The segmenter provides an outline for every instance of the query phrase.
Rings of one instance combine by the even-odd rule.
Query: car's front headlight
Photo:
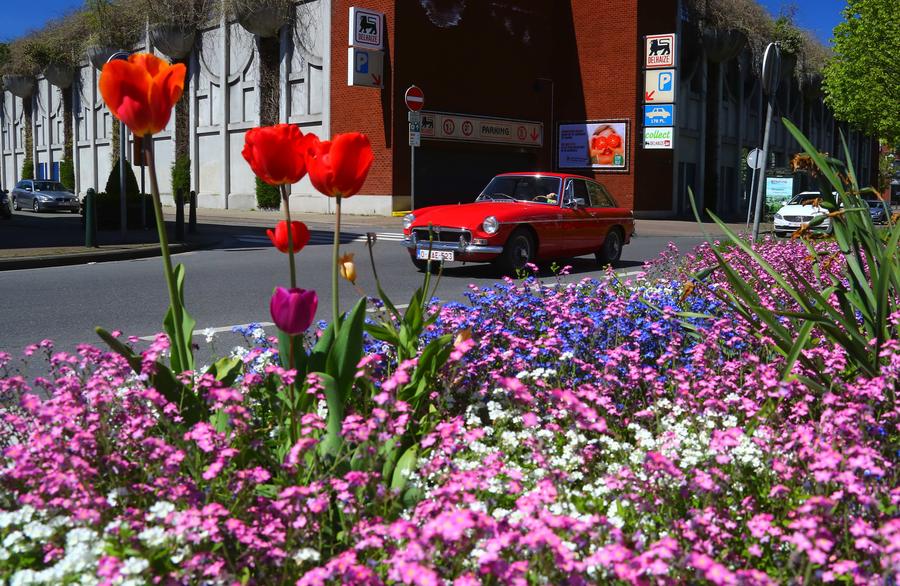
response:
[[[415,219],[414,213],[408,213],[403,218],[403,229],[406,230],[410,228]]]
[[[498,231],[499,227],[499,223],[497,219],[493,216],[489,216],[484,219],[483,224],[482,224],[484,232],[488,234],[494,234]]]
[[[774,216],[775,219],[778,220],[783,220],[783,218],[780,214],[776,213]]]

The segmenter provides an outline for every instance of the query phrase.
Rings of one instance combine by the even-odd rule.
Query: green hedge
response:
[[[257,207],[260,209],[271,209],[278,210],[280,207],[280,195],[278,187],[276,187],[262,181],[258,178],[256,178],[256,191]]]

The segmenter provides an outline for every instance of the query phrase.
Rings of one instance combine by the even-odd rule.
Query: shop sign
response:
[[[350,28],[349,33],[350,46],[369,49],[384,49],[384,13],[361,8],[350,7],[349,24]]]
[[[674,126],[675,106],[672,104],[663,104],[659,105],[644,105],[644,127],[657,127]]]
[[[543,142],[543,125],[537,122],[433,112],[422,112],[421,133],[423,137],[431,139],[497,143],[525,146],[540,147]]]
[[[676,66],[676,36],[674,32],[669,34],[649,35],[645,38],[644,67],[648,69],[653,68],[671,68]]]
[[[675,102],[675,92],[676,90],[675,69],[662,69],[658,70],[645,70],[645,103],[671,103]]]
[[[583,123],[561,124],[559,128],[558,159],[560,168],[572,168],[614,171],[628,171],[628,140],[629,122],[625,120],[604,120]]]
[[[643,148],[648,149],[674,149],[674,127],[652,127],[644,129]]]
[[[348,86],[355,86],[379,88],[383,88],[383,65],[384,51],[370,50],[353,47],[348,48]]]

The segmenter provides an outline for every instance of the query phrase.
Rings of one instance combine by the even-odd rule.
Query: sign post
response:
[[[410,207],[411,212],[415,209],[414,199],[415,197],[415,149],[419,145],[421,126],[421,116],[420,111],[424,106],[424,92],[418,86],[412,85],[405,91],[404,100],[409,112],[409,124],[411,163]]]
[[[756,148],[748,153],[747,160],[747,165],[753,170],[751,178],[751,185],[748,204],[748,209],[746,226],[749,230],[750,227],[750,220],[755,191],[756,182],[758,179],[758,171],[764,167],[764,161],[761,150]]]
[[[762,67],[762,79],[763,89],[767,97],[767,112],[761,156],[763,166],[757,188],[752,236],[755,243],[759,237],[759,226],[761,218],[763,191],[765,172],[765,163],[767,159],[767,153],[773,109],[773,105],[780,77],[781,61],[780,49],[776,43],[770,43],[765,52]]]
[[[677,41],[675,33],[662,34],[649,35],[644,38],[643,60],[644,80],[644,90],[643,99],[644,107],[643,140],[643,149],[674,149],[677,80]]]

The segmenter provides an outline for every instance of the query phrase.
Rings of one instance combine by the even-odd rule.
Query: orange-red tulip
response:
[[[267,229],[267,234],[275,247],[280,251],[284,253],[288,252],[288,241],[287,222],[283,220],[277,223],[275,230]],[[310,240],[310,233],[308,228],[304,223],[297,221],[291,221],[293,250],[296,252],[300,251]]]
[[[186,69],[184,64],[172,65],[151,53],[131,54],[127,60],[115,60],[105,64],[100,77],[99,86],[101,94],[111,113],[125,124],[137,136],[146,136],[159,132],[165,128],[171,115],[171,111],[183,92]]]
[[[306,152],[310,144],[317,139],[313,134],[304,135],[295,124],[279,124],[273,126],[253,128],[245,134],[245,144],[242,153],[256,175],[263,181],[271,185],[292,184],[297,182],[307,173],[306,160]]]
[[[311,182],[317,190],[329,197],[349,197],[359,192],[366,178],[374,158],[371,146],[366,135],[354,132],[337,135],[332,141],[313,142],[307,154],[307,166]]]

